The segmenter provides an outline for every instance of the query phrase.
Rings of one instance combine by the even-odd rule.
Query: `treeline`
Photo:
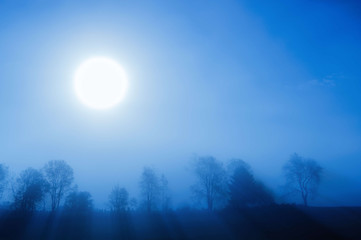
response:
[[[61,208],[66,211],[75,212],[84,212],[93,210],[93,203],[91,194],[86,191],[79,191],[74,182],[74,176],[73,169],[63,160],[53,160],[48,162],[40,169],[28,168],[23,171],[14,179],[9,179],[9,169],[4,164],[0,164],[0,194],[6,193],[9,200],[8,208],[15,211],[32,212],[36,210],[49,210],[53,212]],[[272,205],[276,203],[274,195],[260,180],[255,178],[251,168],[247,163],[239,159],[234,159],[225,164],[213,157],[197,157],[192,163],[192,170],[196,178],[196,182],[191,187],[193,199],[198,205],[211,211],[227,207],[234,208],[240,208]],[[126,188],[118,185],[114,186],[108,197],[108,206],[110,211],[120,213],[132,210],[140,210],[148,212],[159,211],[169,211],[171,207],[171,194],[168,181],[164,174],[159,176],[153,168],[145,167],[140,177],[139,185],[141,194],[138,200],[130,197]],[[311,159],[306,159],[294,153],[285,164],[283,169],[286,181],[285,185],[288,193],[294,196],[300,196],[307,207],[310,196],[315,196],[321,177],[322,169],[316,161]]]

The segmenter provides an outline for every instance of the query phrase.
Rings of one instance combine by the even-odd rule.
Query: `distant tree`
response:
[[[111,211],[118,213],[124,212],[128,209],[129,201],[129,196],[128,191],[124,188],[122,188],[118,185],[112,189],[112,190],[109,196],[109,203]]]
[[[265,205],[269,205],[274,203],[273,197],[269,190],[259,181],[256,180],[253,175],[250,166],[242,160],[234,160],[231,164],[232,166],[232,171],[229,183],[229,189],[230,197],[229,202],[232,207],[244,207]]]
[[[138,205],[138,203],[137,199],[133,197],[134,198],[131,198],[129,202],[129,206],[130,210],[134,210],[133,211],[137,209]]]
[[[0,200],[5,189],[7,184],[8,172],[8,167],[3,164],[0,164]]]
[[[170,207],[171,198],[170,193],[168,181],[164,174],[162,174],[160,180],[160,193],[161,203],[161,207],[163,211],[168,211]]]
[[[71,188],[72,183],[74,178],[73,173],[73,169],[63,160],[50,160],[44,167],[45,177],[49,184],[49,192],[51,200],[51,210],[54,211],[59,208],[60,203],[63,197]]]
[[[298,193],[301,195],[304,205],[308,207],[308,201],[310,197],[314,197],[317,192],[318,187],[321,179],[322,168],[315,160],[311,159],[306,159],[302,157],[295,153],[290,157],[289,161],[285,164],[283,169],[285,174],[286,180],[286,185],[287,189],[289,189],[291,193]]]
[[[148,212],[152,212],[151,211],[156,209],[159,200],[160,188],[159,180],[153,168],[145,167],[142,172],[140,184],[141,192],[143,203],[145,206]]]
[[[19,210],[28,211],[34,211],[39,203],[41,203],[48,189],[47,183],[45,179],[40,171],[32,168],[28,168],[22,172],[16,181],[16,188],[14,191],[14,207]]]
[[[85,191],[80,191],[82,192],[76,191],[72,191],[66,198],[64,206],[65,209],[71,212],[76,213],[88,213],[92,211],[93,207],[93,201],[90,193]]]
[[[208,210],[212,211],[216,206],[226,202],[227,198],[227,175],[222,162],[218,161],[213,157],[199,157],[195,162],[193,166],[195,175],[197,179],[197,183],[192,186],[192,190],[198,200],[205,200]]]

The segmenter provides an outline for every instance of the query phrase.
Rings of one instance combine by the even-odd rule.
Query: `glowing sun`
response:
[[[110,59],[102,57],[95,57],[87,60],[79,66],[75,74],[75,90],[78,97],[85,105],[97,109],[108,109],[116,105],[124,98],[127,88],[127,80],[123,69],[118,63]]]

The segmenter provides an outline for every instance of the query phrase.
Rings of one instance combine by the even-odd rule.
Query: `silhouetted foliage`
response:
[[[218,205],[224,204],[227,200],[227,175],[222,162],[218,161],[213,157],[201,157],[195,160],[194,167],[194,172],[197,178],[197,183],[192,186],[192,190],[198,200],[203,200],[206,202],[207,209],[211,211]]]
[[[0,164],[0,200],[1,198],[3,193],[6,187],[8,175],[8,167],[3,164]]]
[[[317,192],[318,186],[320,182],[321,178],[322,168],[315,160],[311,159],[306,159],[302,157],[295,153],[290,157],[289,161],[285,164],[283,169],[285,173],[286,179],[286,186],[290,193],[299,193],[301,196],[305,206],[308,206],[308,200],[310,196],[314,197]]]
[[[148,167],[144,167],[141,177],[140,185],[143,204],[148,212],[150,212],[156,209],[159,202],[160,187],[159,180],[156,174],[154,169]]]
[[[129,201],[129,196],[128,191],[124,188],[122,188],[118,185],[117,184],[112,190],[109,196],[109,200],[110,210],[116,213],[119,213],[124,212],[128,209]]]
[[[256,206],[269,205],[274,203],[273,197],[269,190],[259,181],[255,180],[250,167],[248,164],[241,160],[235,160],[231,163],[232,165],[232,174],[230,178],[229,190],[230,192],[230,205],[237,208],[242,207]]]
[[[82,192],[76,191],[72,191],[66,198],[65,205],[64,203],[64,208],[68,211],[74,212],[77,213],[84,213],[91,212],[93,208],[93,201],[90,193],[86,191],[80,191]]]
[[[138,203],[137,199],[133,197],[133,199],[132,197],[129,201],[129,206],[130,210],[134,210],[133,211],[137,209],[138,205]]]
[[[49,192],[51,200],[51,207],[52,211],[58,209],[61,201],[64,195],[69,191],[74,178],[73,175],[73,169],[63,160],[52,160],[47,163],[44,167],[45,177],[49,184]]]
[[[160,193],[161,205],[161,209],[164,211],[168,211],[170,208],[171,201],[171,197],[170,193],[169,184],[167,179],[164,174],[162,174],[160,180]]]
[[[111,214],[103,210],[93,210],[93,203],[90,193],[86,192],[72,191],[66,198],[63,210],[56,212],[38,211],[29,215],[27,211],[10,211],[0,207],[0,239],[278,239],[360,239],[361,233],[359,226],[361,215],[361,208],[335,208],[321,207],[304,208],[293,205],[269,205],[273,200],[267,189],[254,177],[250,168],[246,163],[240,160],[233,161],[228,167],[231,171],[228,178],[222,163],[211,157],[197,159],[195,166],[199,186],[205,188],[201,199],[207,203],[207,187],[211,186],[210,191],[216,191],[212,211],[207,211],[186,207],[172,211],[157,212],[153,211],[157,205],[166,210],[167,199],[169,195],[168,182],[164,175],[158,178],[154,170],[150,168],[144,168],[141,182],[143,197],[150,197],[142,199],[145,207],[150,203],[151,208],[146,210],[154,212],[133,211],[137,204],[135,199],[128,200],[128,193],[125,188],[115,186],[109,196],[109,201],[112,211],[122,212],[122,214]],[[16,181],[14,189],[14,206],[18,209],[34,211],[46,194],[47,183],[40,171],[30,168],[22,172]],[[223,201],[228,199],[225,192],[229,182],[229,202],[237,206],[236,208],[215,209]],[[311,168],[308,161],[301,161],[306,169]],[[258,206],[251,208],[238,208],[245,206]]]
[[[14,201],[13,206],[14,204],[15,209],[25,211],[34,211],[36,208],[38,203],[42,201],[48,189],[48,185],[42,173],[38,170],[32,168],[28,168],[22,172],[16,181],[16,186],[14,190]]]

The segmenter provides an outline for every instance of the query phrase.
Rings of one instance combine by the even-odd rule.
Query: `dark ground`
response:
[[[0,239],[285,239],[289,240],[306,239],[361,239],[361,207],[356,208],[346,207],[313,207],[305,208],[287,205],[264,207],[234,210],[228,209],[212,213],[186,209],[164,213],[154,213],[148,214],[140,212],[132,212],[120,215],[115,215],[108,212],[95,211],[91,213],[82,213],[66,212],[54,214],[43,212],[28,214],[6,211],[2,211],[0,219]]]

